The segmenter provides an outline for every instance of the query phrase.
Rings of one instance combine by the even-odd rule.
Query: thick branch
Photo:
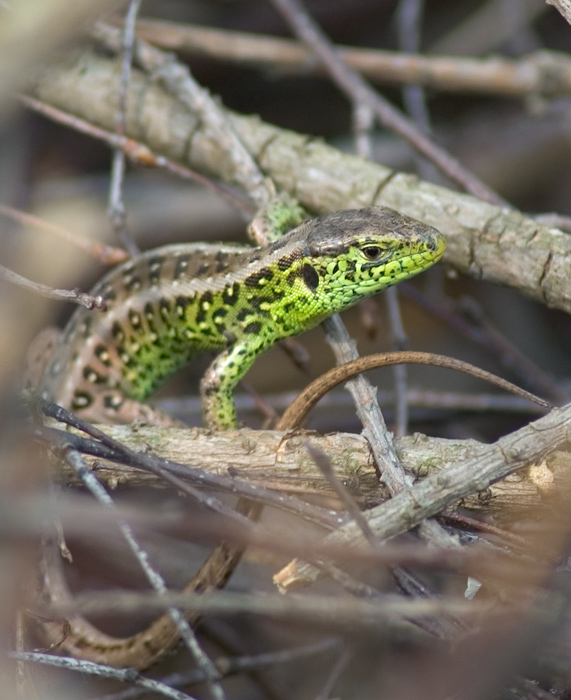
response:
[[[215,434],[205,430],[152,427],[104,426],[105,432],[135,450],[145,449],[146,453],[206,470],[214,474],[228,475],[229,466],[235,471],[236,477],[294,494],[321,496],[329,501],[334,495],[305,448],[306,440],[328,453],[336,474],[363,505],[371,505],[390,497],[385,487],[377,481],[368,441],[361,435],[339,433],[322,436],[302,433],[291,436],[280,431],[257,431],[246,429]],[[555,452],[544,461],[481,490],[474,488],[472,494],[447,502],[447,510],[462,506],[506,521],[532,513],[535,517],[543,509],[552,509],[555,503],[571,501],[571,456],[565,452]],[[476,461],[487,454],[490,446],[471,440],[456,441],[417,435],[395,440],[397,453],[405,468],[417,479],[424,479],[457,462]],[[92,466],[96,464],[98,479],[112,486],[166,486],[164,481],[149,473],[86,456],[86,461]],[[61,465],[60,478],[66,485],[79,485],[78,479],[68,467]]]
[[[495,482],[531,463],[540,460],[559,445],[571,439],[571,403],[562,408],[552,410],[549,414],[521,429],[512,433],[485,447],[477,457],[462,460],[416,484],[410,489],[401,492],[385,503],[365,513],[370,527],[380,541],[384,541],[409,530],[427,518],[435,515],[472,493],[484,491]],[[284,591],[293,586],[314,581],[319,575],[319,570],[309,564],[293,562],[275,577],[276,582]],[[350,523],[322,540],[328,544],[350,544],[354,547],[366,547],[367,543],[355,523]]]
[[[234,127],[267,174],[284,190],[297,197],[306,208],[317,213],[343,208],[379,204],[390,206],[435,226],[446,234],[449,243],[445,260],[464,273],[511,286],[551,307],[571,312],[571,237],[558,230],[543,226],[519,213],[481,202],[473,197],[431,184],[356,157],[343,154],[319,141],[263,123],[258,118],[233,115]],[[143,141],[158,153],[224,180],[231,178],[233,170],[218,142],[203,130],[195,116],[141,72],[133,71],[126,135]],[[113,128],[117,93],[117,61],[82,52],[65,58],[61,63],[41,69],[37,74],[33,93],[42,100],[108,129]]]

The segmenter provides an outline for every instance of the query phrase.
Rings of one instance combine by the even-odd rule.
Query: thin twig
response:
[[[337,477],[331,463],[329,456],[322,450],[308,441],[305,446],[314,462],[345,506],[352,519],[356,522],[364,536],[372,547],[376,547],[376,541],[361,510],[342,483]]]
[[[231,126],[226,116],[211,97],[209,93],[194,80],[187,66],[179,62],[171,55],[163,52],[140,40],[135,43],[135,59],[148,72],[161,81],[165,88],[177,97],[181,102],[202,115],[207,128],[213,131],[221,149],[230,161],[235,171],[234,180],[245,188],[258,209],[263,208],[275,193],[272,189],[271,181],[266,180],[249,152]],[[94,37],[112,50],[118,51],[120,42],[117,30],[110,26],[100,22],[95,25],[92,31]]]
[[[123,185],[125,170],[125,154],[121,148],[115,148],[113,156],[110,183],[108,213],[112,223],[115,233],[131,257],[135,257],[140,254],[140,250],[127,226],[125,205],[123,199]],[[133,47],[135,36],[135,25],[140,6],[142,0],[130,0],[123,28],[121,47],[122,67],[120,76],[118,100],[116,118],[116,134],[120,137],[125,137],[127,104],[131,70]]]
[[[405,56],[419,52],[421,47],[421,25],[424,12],[424,0],[399,0],[396,12],[398,26],[399,46]],[[426,102],[425,89],[419,84],[409,84],[403,86],[402,92],[404,105],[408,114],[419,130],[427,136],[431,134],[430,118]],[[421,178],[434,182],[439,182],[439,175],[437,170],[431,162],[417,155],[416,159],[417,165],[417,171]]]
[[[58,289],[39,283],[30,280],[20,275],[1,265],[0,266],[0,277],[23,288],[50,299],[54,299],[60,301],[67,301],[81,305],[91,310],[96,309],[100,311],[106,311],[107,307],[106,303],[103,297],[99,295],[96,297],[83,292],[78,288],[71,290]]]
[[[105,665],[77,659],[41,653],[27,652],[14,652],[9,654],[10,658],[22,661],[39,663],[45,665],[97,676],[125,683],[137,685],[146,690],[157,693],[173,700],[197,700],[191,696],[175,689],[159,681],[143,677],[135,669],[129,668],[118,669]]]
[[[530,551],[533,544],[527,539],[502,528],[496,526],[488,522],[474,518],[458,513],[454,513],[441,516],[443,520],[457,527],[462,527],[473,532],[478,532],[478,531],[498,537],[511,545],[520,549]]]
[[[373,149],[371,139],[371,135],[375,122],[374,114],[368,105],[360,103],[354,103],[352,113],[352,127],[355,137],[356,152],[361,156],[365,158],[371,159],[373,154]]]
[[[353,651],[346,648],[340,650],[338,657],[332,668],[328,677],[325,683],[316,697],[315,700],[330,700],[331,693],[339,678],[353,656]]]
[[[107,265],[114,265],[124,261],[128,258],[124,250],[85,238],[74,233],[68,230],[27,213],[13,208],[6,205],[0,204],[0,214],[19,222],[44,232],[50,233],[58,236],[81,249],[101,263]]]
[[[371,598],[341,598],[335,595],[283,596],[277,593],[267,594],[220,591],[204,593],[193,593],[169,591],[163,595],[155,592],[117,590],[95,591],[76,595],[73,600],[66,603],[52,605],[41,612],[53,615],[65,615],[77,610],[86,615],[114,612],[130,615],[141,612],[162,612],[167,606],[204,613],[229,615],[255,614],[280,619],[295,619],[305,623],[335,624],[341,629],[348,624],[358,625],[364,629],[374,629],[380,633],[383,622],[393,623],[397,629],[403,629],[403,618],[411,620],[444,613],[459,614],[474,620],[488,610],[498,611],[495,605],[488,601],[469,601],[451,596],[447,598],[420,598],[412,600],[393,593]]]
[[[570,387],[566,389],[562,382],[541,369],[535,362],[525,355],[518,345],[508,339],[504,333],[489,320],[478,302],[472,297],[461,297],[456,303],[456,308],[471,324],[474,329],[481,332],[484,342],[484,346],[493,351],[504,367],[512,372],[523,383],[534,391],[546,394],[551,397],[558,403],[563,403],[569,397]]]
[[[509,98],[533,95],[558,96],[571,94],[571,61],[566,54],[541,50],[518,58],[507,58],[497,55],[476,58],[451,55],[428,55],[355,47],[339,46],[338,51],[347,64],[374,83],[405,84],[423,85],[433,90],[498,95]],[[142,19],[137,22],[137,36],[165,49],[201,55],[262,69],[277,70],[282,74],[294,73],[302,76],[323,74],[323,68],[315,62],[312,51],[308,50],[298,41],[265,35],[148,19]]]
[[[251,656],[241,656],[234,658],[223,658],[216,660],[215,664],[223,677],[253,672],[279,665],[295,662],[332,651],[339,647],[340,643],[339,638],[331,638],[314,644]],[[170,687],[184,686],[204,682],[204,673],[199,669],[194,669],[189,671],[171,674],[162,678],[161,682]],[[94,698],[94,700],[135,700],[144,693],[143,689],[131,688],[120,692]]]
[[[420,30],[424,7],[424,0],[399,0],[396,11],[400,49],[404,52],[418,52],[420,48]],[[421,133],[429,135],[429,118],[423,88],[418,85],[405,85],[402,91],[404,104],[408,114]],[[391,347],[395,350],[408,350],[408,340],[404,327],[399,301],[400,291],[394,287],[386,291],[385,300],[391,331]],[[395,390],[397,396],[395,430],[395,434],[400,437],[408,433],[409,409],[406,399],[407,379],[407,369],[405,365],[400,365],[394,368]],[[416,153],[417,171],[423,179],[438,181],[438,173],[433,164]]]
[[[155,167],[164,169],[183,179],[191,180],[210,189],[244,214],[244,218],[251,218],[253,211],[251,207],[240,198],[228,187],[212,180],[169,159],[154,153],[144,144],[133,139],[110,132],[80,118],[26,95],[20,95],[19,99],[26,106],[54,121],[68,127],[102,141],[112,148],[122,150],[133,162],[146,167]]]
[[[459,392],[409,388],[407,392],[407,404],[411,407],[433,411],[444,411],[503,412],[535,415],[542,413],[541,409],[527,401],[514,396],[504,396],[499,394]],[[173,397],[156,400],[155,405],[162,411],[175,416],[201,416],[201,403],[199,397]],[[329,411],[334,415],[341,409],[353,405],[353,401],[346,391],[333,390],[321,400],[314,411]],[[266,396],[267,402],[272,405],[275,411],[281,413],[288,407],[299,393],[289,391]],[[235,403],[239,412],[256,410],[256,405],[250,394],[240,393],[235,396]],[[396,400],[395,392],[377,389],[377,398],[379,405],[385,409],[392,409]],[[425,411],[419,412],[423,416]]]
[[[345,63],[330,43],[327,37],[303,9],[298,0],[271,0],[275,6],[305,45],[318,57],[338,85],[353,101],[369,105],[381,123],[401,136],[419,152],[431,161],[449,178],[471,194],[487,202],[501,206],[508,206],[502,198],[443,149],[435,144],[417,129],[403,114],[380,95],[355,71]]]
[[[566,232],[571,232],[571,217],[555,213],[547,213],[536,215],[533,218],[541,224],[550,227],[557,228]]]
[[[391,287],[385,291],[385,302],[390,326],[391,344],[392,350],[406,350],[408,346],[408,338],[404,326],[399,301],[400,294],[397,287]],[[408,380],[407,382],[408,373],[405,365],[397,365],[393,370],[395,384],[396,406],[395,435],[400,438],[408,433],[409,409],[407,398]]]
[[[448,30],[429,45],[428,53],[436,54],[475,57],[476,62],[480,57],[493,55],[506,49],[511,53],[521,53],[522,43],[525,49],[530,45],[542,45],[539,37],[529,42],[529,36],[533,31],[534,25],[539,16],[547,11],[546,5],[530,0],[518,0],[514,2],[502,0],[484,0],[470,7],[460,21],[455,22]],[[527,33],[528,42],[519,42],[519,47],[513,42]],[[543,76],[545,81],[549,80],[547,73]],[[540,58],[541,50],[534,55]]]
[[[400,287],[402,292],[434,316],[444,321],[452,328],[474,343],[493,353],[497,360],[523,384],[533,390],[549,397],[556,403],[564,403],[571,390],[567,385],[541,369],[484,316],[476,301],[467,297],[456,301],[443,297],[434,300],[418,291],[414,286],[405,284]],[[468,313],[462,314],[463,309]]]

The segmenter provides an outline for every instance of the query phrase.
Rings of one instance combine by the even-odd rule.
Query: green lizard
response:
[[[165,246],[149,252],[108,272],[92,292],[105,298],[108,309],[104,315],[81,308],[74,313],[62,335],[40,388],[43,394],[88,419],[109,422],[127,422],[141,416],[163,423],[171,421],[142,403],[164,381],[199,352],[212,351],[219,353],[202,379],[201,391],[205,424],[223,430],[237,425],[232,390],[259,356],[279,340],[305,332],[323,319],[430,267],[441,258],[445,248],[444,236],[432,227],[385,207],[370,207],[365,209],[338,211],[306,221],[282,237],[258,248],[220,244],[186,244]]]

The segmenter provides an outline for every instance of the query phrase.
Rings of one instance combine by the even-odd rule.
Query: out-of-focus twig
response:
[[[509,59],[498,56],[477,59],[454,56],[435,56],[339,46],[339,53],[348,64],[372,82],[423,85],[435,90],[502,95],[506,97],[519,97],[532,94],[550,96],[571,94],[571,60],[567,54],[547,51],[536,52],[518,59]],[[296,72],[304,75],[323,74],[323,69],[314,61],[312,53],[297,41],[262,35],[145,19],[137,22],[137,36],[165,49],[176,50],[257,67]]]
[[[112,161],[109,194],[108,214],[111,220],[116,235],[131,257],[135,257],[141,252],[127,226],[125,205],[123,199],[123,185],[125,170],[125,152],[120,148],[115,148]],[[127,105],[135,30],[135,23],[142,0],[130,0],[122,34],[122,68],[120,78],[116,122],[116,134],[120,137],[125,137]]]
[[[39,283],[30,280],[1,265],[0,266],[0,277],[10,282],[44,297],[61,301],[69,301],[84,306],[89,309],[96,309],[100,311],[105,311],[107,307],[106,303],[102,296],[95,297],[83,292],[77,288],[72,290],[58,289]]]
[[[168,606],[168,613],[177,628],[181,638],[196,663],[206,675],[208,687],[216,700],[225,700],[226,696],[219,682],[219,673],[209,656],[205,653],[181,610],[173,606]],[[151,564],[148,554],[139,543],[131,527],[124,518],[118,517],[118,527],[121,534],[155,592],[160,596],[166,595],[168,591],[165,581],[156,568]],[[110,512],[115,512],[115,505],[112,499],[93,473],[88,468],[81,454],[71,447],[63,450],[64,458],[82,480],[85,486],[101,505]]]
[[[296,662],[339,649],[341,642],[339,638],[330,638],[323,641],[294,648],[248,656],[243,656],[222,657],[214,662],[222,675],[226,677],[242,673],[250,673],[259,671],[266,668]],[[200,683],[205,681],[204,673],[199,669],[192,670],[169,674],[161,679],[162,683],[170,687],[177,687]],[[126,690],[99,697],[98,700],[135,700],[146,692],[144,688],[131,688]]]
[[[1,214],[13,220],[45,232],[53,234],[58,236],[81,249],[103,264],[114,265],[126,260],[127,256],[124,250],[84,238],[68,230],[27,213],[6,205],[0,204],[0,214]]]
[[[33,662],[45,665],[74,671],[135,685],[173,700],[196,700],[193,697],[159,681],[143,677],[137,672],[130,668],[117,669],[106,665],[67,657],[61,657],[43,653],[26,652],[12,653],[12,658],[26,662]]]

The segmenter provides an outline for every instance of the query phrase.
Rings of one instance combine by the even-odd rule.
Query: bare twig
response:
[[[567,232],[571,232],[571,217],[553,213],[548,213],[542,214],[533,217],[541,224],[546,226],[560,229]]]
[[[408,346],[408,338],[404,326],[399,301],[400,294],[397,287],[390,287],[385,294],[385,300],[390,326],[391,344],[392,350],[405,350]],[[409,408],[407,397],[407,370],[405,365],[397,365],[393,370],[395,384],[396,406],[395,435],[401,437],[408,433]]]
[[[571,61],[566,53],[539,51],[514,60],[502,57],[478,58],[445,55],[441,56],[339,46],[338,51],[347,64],[372,82],[423,85],[434,90],[501,95],[508,98],[532,95],[558,96],[571,93]],[[323,74],[323,68],[315,63],[312,52],[297,41],[251,33],[232,31],[146,19],[137,22],[137,36],[165,49],[191,53],[261,68],[277,69],[302,75]]]
[[[569,395],[571,388],[542,369],[530,359],[496,327],[486,318],[475,300],[466,297],[456,301],[442,297],[435,301],[419,292],[413,285],[402,285],[401,291],[430,313],[446,322],[449,326],[472,342],[493,353],[499,362],[523,384],[532,390],[544,394],[556,403],[564,403]]]
[[[399,34],[399,44],[402,51],[411,53],[420,51],[420,31],[424,8],[424,0],[399,0],[396,11]],[[426,135],[430,133],[428,112],[423,88],[419,85],[405,85],[402,91],[404,104],[410,117],[420,131]],[[408,348],[408,339],[405,331],[399,304],[400,291],[395,286],[390,294],[386,295],[385,299],[391,330],[391,344],[393,350],[404,350]],[[405,364],[394,367],[395,391],[397,395],[395,432],[396,436],[404,436],[408,431],[409,409],[406,399],[407,379],[407,370]],[[431,162],[417,154],[416,161],[418,174],[426,180],[438,181],[438,171]]]
[[[541,414],[542,410],[527,401],[514,396],[506,396],[484,392],[474,393],[409,388],[407,392],[407,404],[411,407],[433,411],[466,411],[496,413],[510,413],[534,415]],[[174,396],[155,401],[155,405],[168,414],[178,416],[199,416],[201,412],[200,397],[178,397]],[[332,390],[327,396],[323,398],[315,409],[316,413],[322,412],[327,418],[327,412],[334,413],[353,404],[352,399],[345,391]],[[282,413],[292,402],[299,392],[284,392],[278,394],[266,395],[266,399],[277,412]],[[253,399],[248,393],[238,393],[235,398],[236,407],[240,412],[257,410]],[[394,406],[396,399],[394,391],[377,389],[378,404],[386,410]]]
[[[139,248],[127,227],[125,206],[122,195],[122,187],[125,170],[125,154],[121,148],[116,148],[113,155],[109,196],[108,214],[111,220],[115,233],[132,258],[141,253]],[[135,38],[135,23],[142,0],[130,0],[122,34],[121,50],[122,56],[122,69],[120,79],[116,121],[116,134],[120,137],[125,137],[126,125],[127,103],[132,61],[133,45]]]
[[[372,547],[376,547],[376,541],[368,526],[367,522],[358,506],[336,475],[329,457],[325,452],[308,441],[306,444],[306,448],[314,462],[343,503],[347,511],[360,528],[363,535],[369,542]]]
[[[226,657],[216,660],[215,664],[223,677],[226,677],[243,673],[250,673],[274,666],[283,664],[292,663],[336,650],[340,644],[340,640],[335,637],[316,643],[275,652],[270,652],[253,656]],[[199,669],[194,669],[186,672],[174,673],[162,678],[161,682],[170,687],[184,686],[204,682],[205,678],[203,672]],[[135,700],[145,692],[142,688],[131,688],[126,690],[98,697],[97,700]]]
[[[177,690],[162,682],[141,676],[136,670],[130,668],[118,669],[105,665],[67,657],[55,656],[43,653],[25,652],[17,652],[9,655],[13,658],[26,662],[33,662],[45,665],[79,672],[85,674],[93,675],[139,686],[145,690],[155,692],[172,700],[195,700],[192,696]]]
[[[41,231],[53,234],[58,236],[81,249],[103,264],[113,265],[124,261],[127,257],[125,251],[119,248],[113,247],[81,237],[68,230],[27,213],[5,205],[0,204],[0,214],[1,214],[21,223],[37,229]]]
[[[93,124],[29,96],[21,95],[19,100],[26,106],[56,122],[64,125],[102,141],[112,148],[121,150],[134,162],[142,166],[162,168],[183,179],[191,180],[212,190],[242,212],[245,218],[251,218],[253,210],[228,187],[214,181],[167,158],[153,153],[145,144],[103,129]]]
[[[83,292],[77,288],[72,290],[57,289],[40,283],[34,282],[0,265],[0,277],[10,282],[44,297],[61,301],[69,301],[84,306],[89,309],[96,309],[100,311],[105,311],[107,307],[105,301],[102,296],[93,297],[93,296]]]
[[[547,8],[543,3],[532,0],[518,0],[513,3],[506,3],[501,0],[485,0],[472,7],[471,12],[429,46],[429,53],[436,54],[470,56],[480,56],[491,55],[504,47],[506,43],[522,32],[529,32],[538,16],[546,12]],[[535,54],[540,57],[542,52]]]
[[[277,594],[261,596],[257,594],[221,591],[191,594],[169,591],[164,596],[151,592],[128,592],[116,590],[77,595],[71,603],[51,606],[42,612],[55,615],[67,615],[74,609],[86,614],[92,615],[99,612],[121,611],[124,615],[142,611],[162,611],[168,606],[208,613],[232,615],[248,613],[268,616],[280,619],[291,617],[307,623],[337,624],[342,629],[346,624],[355,623],[364,628],[380,630],[382,621],[403,631],[402,618],[412,619],[444,613],[457,613],[473,620],[490,608],[497,610],[490,602],[468,601],[452,597],[445,599],[421,599],[411,600],[392,593],[368,600],[327,595],[303,596],[282,596]],[[387,633],[392,634],[390,628]]]
[[[353,656],[352,652],[347,649],[342,649],[339,653],[338,657],[330,672],[326,682],[319,693],[316,697],[316,700],[329,700],[332,691],[337,681]]]
[[[272,0],[273,3],[306,46],[317,56],[340,87],[356,102],[368,104],[382,124],[401,136],[419,152],[431,161],[449,178],[471,194],[493,204],[506,206],[506,202],[443,149],[436,145],[416,128],[402,113],[371,88],[361,75],[346,65],[334,49],[325,35],[302,8],[298,0]]]
[[[141,41],[137,41],[135,48],[136,61],[156,78],[160,79],[164,86],[184,104],[201,114],[208,129],[213,131],[225,156],[229,159],[235,171],[234,180],[246,189],[257,208],[263,208],[275,192],[271,191],[271,183],[265,180],[253,158],[229,123],[225,115],[205,89],[198,85],[191,75],[189,69],[171,56]],[[103,23],[97,23],[92,31],[94,37],[112,50],[118,51],[120,42],[117,30]]]
[[[399,33],[399,45],[405,56],[419,52],[421,47],[420,37],[422,20],[424,13],[424,0],[400,0],[396,11]],[[430,118],[427,107],[424,88],[419,84],[403,85],[402,91],[404,104],[408,114],[419,130],[428,136],[431,132],[430,123]],[[439,174],[433,163],[418,155],[416,159],[418,173],[423,179],[439,183]]]

